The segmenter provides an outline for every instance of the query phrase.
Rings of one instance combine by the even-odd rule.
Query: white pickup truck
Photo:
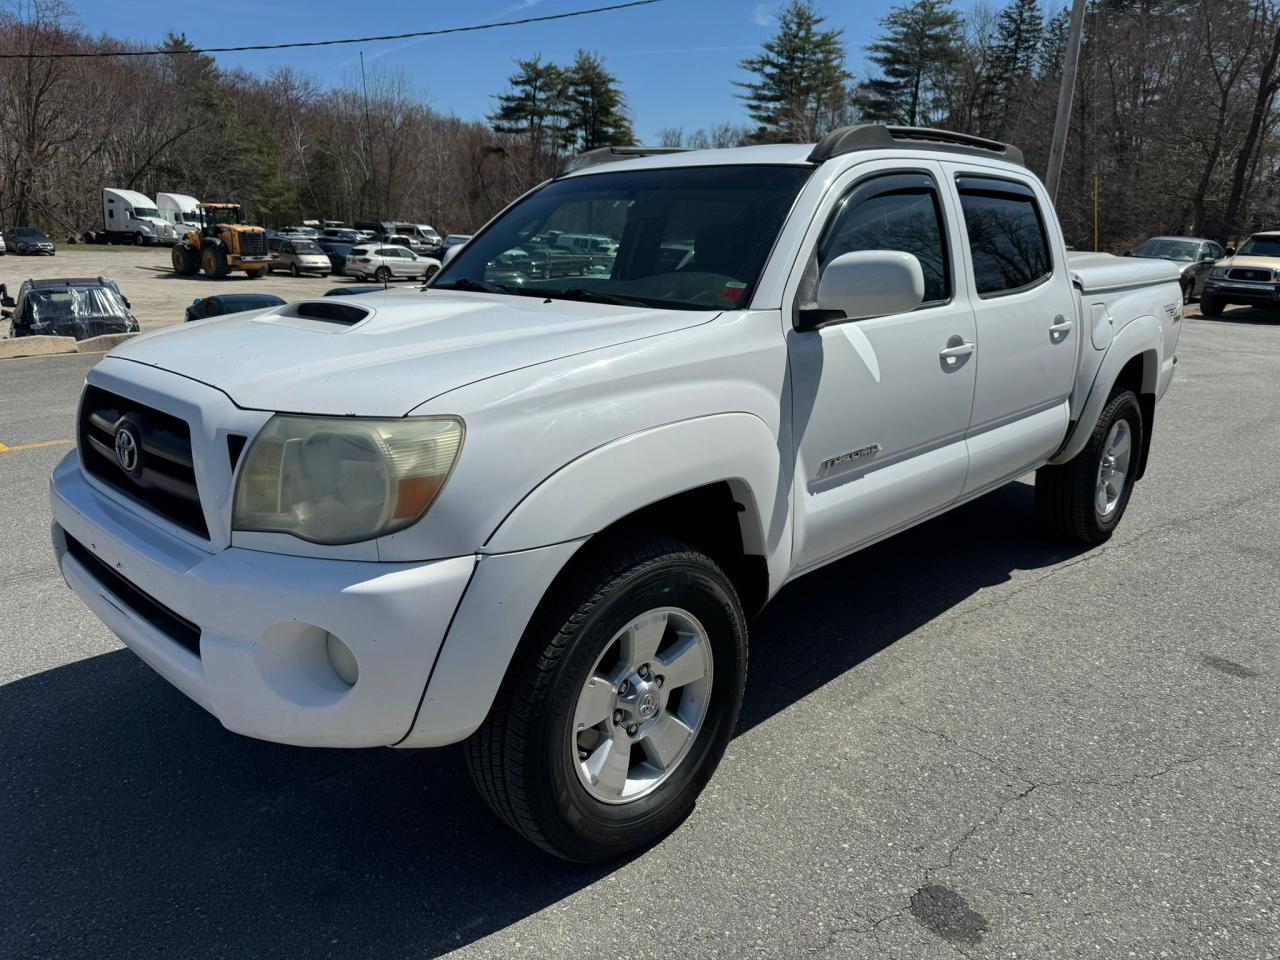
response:
[[[1176,267],[1163,261],[1068,255],[1048,195],[1014,147],[937,131],[867,126],[836,131],[815,146],[777,145],[699,152],[597,150],[505,209],[452,258],[426,290],[305,301],[141,336],[117,348],[89,372],[78,416],[78,445],[52,474],[53,543],[63,576],[92,611],[158,672],[236,733],[302,746],[420,748],[464,741],[478,791],[509,826],[552,853],[578,861],[613,857],[667,831],[689,812],[733,734],[747,671],[747,619],[790,580],[1035,470],[1037,509],[1051,531],[1092,545],[1112,534],[1147,463],[1156,403],[1172,380],[1182,303]],[[563,232],[613,238],[612,261],[568,276],[547,239]]]

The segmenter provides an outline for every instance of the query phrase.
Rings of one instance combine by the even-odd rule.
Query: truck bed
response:
[[[1170,261],[1148,258],[1120,257],[1103,253],[1068,252],[1068,265],[1076,285],[1084,294],[1094,294],[1154,285],[1165,282],[1178,282],[1180,278],[1179,267]]]

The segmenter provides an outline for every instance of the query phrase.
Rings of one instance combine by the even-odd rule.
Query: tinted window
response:
[[[1180,261],[1190,261],[1195,259],[1197,251],[1196,243],[1192,241],[1162,238],[1151,238],[1139,245],[1133,252],[1134,256],[1146,258],[1156,258]]]
[[[840,203],[818,249],[819,264],[823,266],[844,253],[871,250],[903,251],[915,255],[920,263],[925,281],[925,302],[945,301],[950,295],[949,262],[946,251],[945,233],[938,195],[931,179],[923,175],[910,174],[879,177],[858,185]]]
[[[1011,182],[967,177],[959,179],[958,185],[972,259],[978,295],[993,295],[1029,286],[1051,273],[1052,265],[1044,229],[1034,196],[1028,187]]]

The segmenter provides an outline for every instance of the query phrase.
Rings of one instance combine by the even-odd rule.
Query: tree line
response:
[[[413,220],[447,231],[470,231],[580,150],[636,141],[625,93],[600,56],[584,50],[562,65],[535,55],[517,60],[505,84],[496,77],[492,111],[484,118],[464,119],[432,109],[403,71],[374,70],[363,85],[327,89],[305,73],[282,67],[262,76],[221,67],[178,35],[168,36],[161,56],[0,60],[0,212],[6,226],[32,223],[61,239],[99,225],[101,186],[188,193],[210,200],[236,200],[255,221],[274,226],[309,218]],[[1091,249],[1096,222],[1103,249],[1121,249],[1152,233],[1186,233],[1228,241],[1254,229],[1280,225],[1280,145],[1276,93],[1280,86],[1280,0],[1093,0],[1088,8],[1066,160],[1056,206],[1071,244]],[[790,0],[778,8],[769,39],[741,64],[742,118],[718,118],[694,132],[668,126],[648,139],[664,146],[719,147],[761,142],[811,142],[837,126],[863,121],[938,126],[1018,144],[1037,173],[1045,170],[1066,41],[1067,10],[1030,0],[959,7],[949,0],[911,0],[890,10],[866,50],[851,50],[841,31],[830,28],[816,0]],[[11,0],[0,12],[0,53],[122,52],[138,48],[121,39],[85,33],[65,0]]]

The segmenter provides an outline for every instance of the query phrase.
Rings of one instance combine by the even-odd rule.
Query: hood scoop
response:
[[[301,323],[287,323],[283,324],[303,329],[315,329],[314,324],[318,323],[334,329],[322,329],[321,332],[337,332],[356,326],[372,316],[374,311],[366,307],[351,303],[334,300],[318,300],[316,301],[302,301],[288,305],[259,319],[266,322],[278,323],[290,320],[305,321]]]

